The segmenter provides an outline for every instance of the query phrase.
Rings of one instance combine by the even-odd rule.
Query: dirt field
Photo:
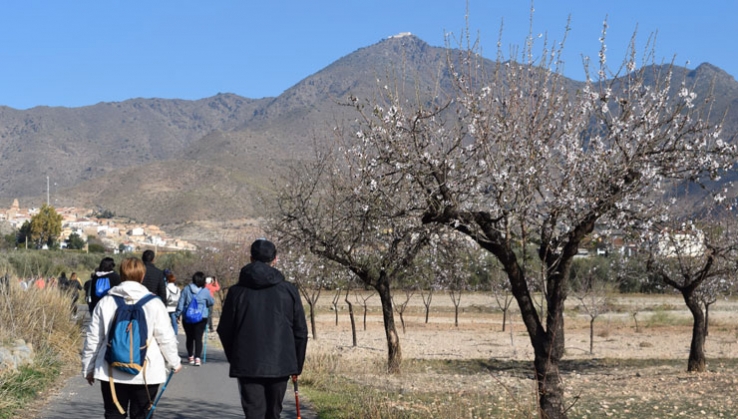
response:
[[[708,372],[696,374],[686,372],[691,334],[691,317],[680,296],[615,296],[609,301],[611,310],[595,320],[594,353],[589,353],[589,316],[576,309],[577,300],[567,299],[566,330],[566,355],[561,365],[567,401],[574,404],[569,413],[576,418],[622,417],[626,418],[689,417],[738,417],[738,406],[734,405],[733,396],[738,389],[738,301],[720,301],[711,307],[709,335],[706,344]],[[354,303],[358,345],[353,347],[347,306],[341,297],[337,326],[331,306],[332,295],[324,294],[318,304],[317,339],[311,339],[308,349],[310,354],[332,354],[342,362],[364,367],[364,372],[385,386],[397,389],[400,393],[417,391],[453,395],[473,394],[491,403],[504,402],[522,405],[534,404],[535,390],[531,363],[532,349],[514,301],[511,321],[502,333],[502,314],[490,294],[466,294],[461,297],[458,328],[454,326],[454,305],[447,294],[435,294],[432,301],[429,322],[425,324],[423,303],[419,295],[413,297],[403,316],[407,330],[403,333],[399,314],[395,314],[404,360],[402,375],[388,376],[377,372],[386,360],[386,345],[377,295],[368,300],[367,331],[363,330],[363,307]],[[490,417],[476,413],[466,417]],[[405,300],[403,294],[395,300]]]

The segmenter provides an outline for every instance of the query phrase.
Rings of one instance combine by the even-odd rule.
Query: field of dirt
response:
[[[561,366],[567,400],[572,403],[571,417],[583,418],[616,417],[738,417],[738,408],[733,401],[738,385],[738,300],[720,301],[711,306],[709,335],[705,345],[709,371],[697,374],[686,372],[692,325],[691,316],[679,295],[651,296],[613,296],[609,302],[610,310],[595,319],[593,353],[589,353],[590,338],[589,325],[590,318],[574,298],[567,300],[566,329],[566,354]],[[330,354],[341,362],[374,378],[384,386],[403,392],[419,391],[453,395],[474,394],[494,404],[504,399],[521,398],[515,404],[534,403],[535,389],[531,361],[533,357],[531,345],[514,302],[506,330],[502,332],[502,314],[490,294],[463,294],[460,299],[458,325],[454,326],[454,306],[448,294],[433,295],[428,323],[424,317],[425,308],[420,295],[413,296],[402,317],[405,323],[404,334],[399,313],[394,315],[401,342],[404,372],[398,376],[386,376],[379,371],[386,360],[386,345],[378,296],[369,298],[366,331],[363,327],[363,307],[352,297],[357,328],[357,347],[353,346],[347,305],[341,295],[338,313],[338,325],[331,304],[333,296],[324,294],[318,302],[316,338],[309,341],[308,354]],[[425,362],[423,371],[412,367],[414,360]],[[394,302],[403,302],[406,296],[400,295]],[[448,368],[434,367],[445,364],[457,366]]]

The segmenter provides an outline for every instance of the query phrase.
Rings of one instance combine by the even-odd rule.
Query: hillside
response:
[[[273,98],[250,99],[231,94],[223,94],[195,101],[152,99],[134,99],[79,108],[39,107],[23,111],[0,106],[0,205],[7,206],[17,197],[23,206],[37,206],[46,200],[46,178],[50,179],[52,204],[110,209],[119,215],[174,228],[190,222],[255,218],[259,215],[258,196],[269,193],[272,181],[289,161],[308,157],[313,140],[321,142],[331,138],[333,127],[351,124],[356,115],[350,107],[343,106],[350,94],[364,99],[374,97],[378,88],[404,75],[405,79],[392,86],[400,86],[401,93],[429,98],[448,90],[448,78],[444,71],[448,50],[434,47],[413,36],[386,39],[343,57]],[[715,115],[726,113],[726,128],[729,133],[738,132],[738,84],[732,76],[709,64],[702,64],[693,70],[677,69],[703,98],[714,83]],[[571,88],[575,89],[580,83],[570,80]]]

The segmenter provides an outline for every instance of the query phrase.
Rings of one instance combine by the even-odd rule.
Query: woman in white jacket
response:
[[[87,330],[82,356],[82,374],[91,386],[95,383],[95,379],[106,382],[101,386],[106,418],[125,418],[128,411],[131,419],[145,418],[151,402],[156,396],[160,384],[165,382],[170,369],[177,373],[181,368],[181,363],[177,348],[177,344],[166,308],[161,300],[155,298],[143,305],[148,331],[148,344],[145,367],[138,375],[129,374],[109,366],[105,359],[110,328],[117,309],[117,305],[113,296],[122,296],[127,304],[134,304],[151,292],[141,284],[147,268],[140,259],[128,258],[123,261],[120,268],[121,284],[110,289],[109,294],[102,298],[93,311],[91,321]],[[114,392],[113,385],[108,384],[112,380],[114,384]]]
[[[166,287],[167,295],[167,311],[170,316],[172,326],[175,336],[178,334],[178,320],[175,313],[176,312],[181,293],[181,291],[176,284],[176,277],[170,270],[166,269],[164,272],[167,283]]]

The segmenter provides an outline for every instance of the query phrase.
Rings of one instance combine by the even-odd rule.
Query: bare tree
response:
[[[705,337],[709,336],[709,319],[710,307],[717,302],[720,297],[724,298],[732,294],[735,286],[735,275],[727,275],[723,277],[714,278],[711,282],[711,286],[701,286],[696,289],[696,297],[703,305],[705,312]]]
[[[431,246],[423,249],[421,253],[416,259],[414,264],[408,269],[407,278],[405,282],[407,287],[412,282],[413,289],[420,293],[425,312],[424,317],[426,325],[429,320],[429,316],[430,308],[435,291],[440,285],[434,270],[435,246]]]
[[[404,301],[398,304],[394,300],[394,295],[393,298],[393,303],[396,311],[400,317],[403,334],[406,332],[406,327],[403,315],[407,307],[410,300],[415,291],[408,287],[404,287],[403,289],[405,297]]]
[[[221,287],[215,298],[224,301],[226,291],[238,282],[240,269],[248,263],[249,247],[258,236],[253,235],[246,237],[243,241],[235,243],[228,242],[224,240],[197,252],[196,257],[186,259],[182,261],[174,260],[174,266],[161,266],[175,270],[180,281],[188,279],[197,271],[204,271],[207,275],[216,277]]]
[[[613,283],[607,283],[608,273],[606,269],[606,259],[595,259],[594,263],[590,263],[577,269],[572,272],[572,285],[574,289],[573,294],[578,301],[580,306],[589,317],[590,340],[589,349],[589,353],[593,355],[594,341],[594,324],[596,319],[607,310],[607,304],[608,298],[612,291]],[[599,264],[595,262],[605,262]]]
[[[581,244],[593,231],[597,222],[624,229],[646,228],[662,215],[661,201],[652,198],[663,195],[676,182],[717,174],[735,164],[735,147],[720,137],[720,121],[708,121],[711,98],[697,98],[687,79],[688,70],[646,61],[639,69],[634,42],[620,69],[614,71],[607,66],[604,39],[597,71],[593,78],[587,65],[587,81],[574,85],[561,75],[560,50],[533,51],[534,36],[528,37],[519,61],[499,51],[496,63],[486,63],[473,45],[465,48],[459,56],[450,57],[448,73],[454,76],[453,100],[410,104],[390,91],[370,103],[354,100],[362,127],[357,131],[359,154],[366,157],[368,171],[377,184],[392,178],[411,196],[423,199],[424,206],[406,205],[403,214],[415,213],[427,225],[443,225],[468,237],[499,260],[507,275],[534,352],[534,363],[541,415],[549,419],[567,417],[559,364],[564,352],[564,309],[571,266]],[[546,312],[538,310],[530,293],[535,283],[540,284]],[[535,246],[541,270],[532,270],[525,255],[529,246]]]
[[[341,294],[341,290],[340,288],[336,288],[334,294],[331,306],[332,306],[335,316],[335,326],[338,326],[338,303],[340,299]]]
[[[430,286],[426,289],[422,288],[419,290],[423,302],[425,313],[424,319],[426,324],[428,323],[429,319],[429,313],[433,295],[434,291],[434,286]]]
[[[355,320],[353,308],[353,305],[349,299],[350,282],[346,289],[344,300],[346,302],[348,309],[350,320],[352,336],[352,346],[355,347],[357,346],[357,337]]]
[[[454,323],[455,327],[458,327],[459,309],[460,303],[463,287],[459,286],[458,284],[454,284],[449,288],[448,292],[455,309]]]
[[[469,272],[473,250],[473,245],[468,239],[453,231],[449,231],[445,234],[432,237],[429,248],[431,252],[430,262],[435,283],[447,291],[454,307],[454,326],[458,327],[459,312],[461,297],[468,286]]]
[[[299,253],[299,247],[293,247],[282,259],[281,263],[283,272],[287,278],[296,284],[302,296],[308,304],[312,338],[317,340],[318,336],[316,328],[315,313],[317,303],[322,291],[325,286],[327,274],[326,271],[328,269],[325,261],[320,261],[309,253]]]
[[[502,332],[506,332],[506,325],[508,321],[509,309],[513,300],[513,296],[510,284],[506,277],[500,268],[491,266],[489,270],[490,282],[490,286],[493,297],[498,307],[503,312],[502,327]]]
[[[363,330],[366,331],[366,322],[368,306],[368,300],[376,294],[375,290],[368,294],[359,294],[359,292],[355,290],[354,294],[357,302],[362,306],[363,310]]]

